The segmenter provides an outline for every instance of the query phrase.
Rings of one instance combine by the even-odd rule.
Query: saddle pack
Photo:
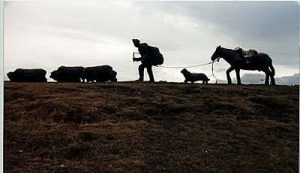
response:
[[[242,50],[243,56],[246,58],[250,58],[257,54],[258,52],[257,51],[253,49],[248,49],[250,50]]]
[[[238,47],[234,49],[241,55],[241,56],[245,61],[246,63],[250,63],[252,59],[252,57],[256,55],[257,54],[259,53],[257,51],[253,49],[245,50],[239,47]]]

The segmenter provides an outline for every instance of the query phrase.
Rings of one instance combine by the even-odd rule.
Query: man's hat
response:
[[[140,40],[136,39],[132,39],[133,43],[138,44],[140,43]]]

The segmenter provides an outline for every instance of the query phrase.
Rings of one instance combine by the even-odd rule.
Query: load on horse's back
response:
[[[262,53],[252,52],[251,58],[249,62],[246,62],[244,55],[241,54],[240,50],[235,50],[224,48],[220,46],[218,46],[213,54],[211,58],[212,62],[219,58],[222,58],[226,61],[231,65],[229,69],[228,68],[226,72],[228,83],[229,84],[231,84],[230,72],[234,70],[236,71],[236,74],[237,82],[240,86],[241,82],[240,75],[240,71],[241,69],[246,70],[256,70],[265,72],[266,76],[265,80],[265,84],[268,85],[269,83],[269,78],[271,78],[271,84],[275,86],[275,70],[272,64],[272,60],[268,54]]]
[[[257,51],[253,49],[245,50],[240,47],[237,47],[233,50],[236,50],[240,55],[240,56],[245,63],[249,64],[254,56],[258,54],[258,52]]]

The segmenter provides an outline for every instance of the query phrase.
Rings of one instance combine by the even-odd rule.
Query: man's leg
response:
[[[141,64],[138,69],[139,71],[139,77],[138,81],[143,81],[144,79],[144,68],[145,68],[144,64]]]
[[[148,67],[147,65],[147,70],[150,81],[150,82],[154,82],[154,78],[153,74],[152,67],[150,64]]]

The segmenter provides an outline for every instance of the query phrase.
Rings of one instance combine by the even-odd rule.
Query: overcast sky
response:
[[[5,18],[4,25],[4,74],[17,68],[42,68],[48,71],[47,78],[51,72],[61,65],[70,66],[92,66],[109,64],[118,72],[117,80],[136,80],[138,76],[138,62],[132,62],[132,52],[137,51],[131,42],[131,38],[137,38],[151,45],[159,47],[165,58],[164,66],[190,66],[209,62],[212,54],[218,45],[228,48],[234,48],[239,46],[245,49],[253,48],[270,55],[276,70],[276,77],[293,76],[299,72],[299,4],[295,2],[220,2],[138,1],[94,1],[90,0],[74,1],[61,0],[63,1],[6,1],[4,9]],[[156,80],[173,81],[183,81],[184,79],[179,69],[167,69],[154,67],[154,73]],[[223,60],[215,64],[215,74],[220,79],[226,79],[225,71],[230,66]],[[202,72],[207,74],[210,79],[214,80],[211,74],[211,65],[188,69],[193,72]],[[249,73],[249,71],[242,71],[242,74]],[[236,76],[233,71],[231,77]]]

